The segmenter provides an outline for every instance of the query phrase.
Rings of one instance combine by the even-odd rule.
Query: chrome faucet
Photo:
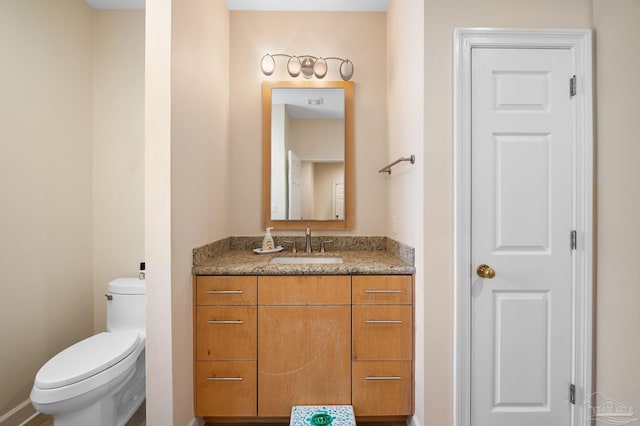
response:
[[[305,233],[306,241],[306,245],[305,252],[308,253],[312,253],[311,236],[311,232],[309,226],[309,224],[308,223],[306,229]]]

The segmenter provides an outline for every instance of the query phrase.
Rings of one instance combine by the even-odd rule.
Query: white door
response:
[[[294,220],[298,220],[302,219],[301,190],[301,161],[297,155],[290,149],[288,152],[288,219]]]
[[[471,205],[471,426],[569,426],[571,419],[570,391],[572,360],[572,236],[574,121],[570,97],[571,53],[568,49],[518,49],[478,48],[472,50],[471,173],[472,198]],[[488,265],[482,278],[476,269],[483,264]]]
[[[333,182],[333,207],[334,215],[333,219],[338,220],[344,220],[344,182]]]

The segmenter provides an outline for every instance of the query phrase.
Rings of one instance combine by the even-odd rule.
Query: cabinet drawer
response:
[[[196,300],[198,305],[255,305],[257,301],[256,293],[257,285],[257,276],[197,276]]]
[[[196,354],[197,360],[256,360],[257,348],[257,307],[253,306],[197,306],[196,341]]]
[[[413,410],[412,395],[412,370],[410,361],[387,361],[383,362],[352,362],[353,381],[352,402],[355,416],[376,416],[411,415]]]
[[[352,276],[352,296],[353,304],[412,304],[412,276],[408,275],[374,275],[370,276]]]
[[[196,369],[195,416],[257,416],[257,364],[254,360],[248,362],[197,362]]]
[[[351,276],[326,276],[258,276],[258,304],[263,305],[308,305],[351,304]]]
[[[413,349],[413,314],[411,306],[399,305],[380,305],[374,306],[363,305],[352,307],[352,327],[353,333],[352,342],[353,346],[352,351],[354,360],[411,360]]]

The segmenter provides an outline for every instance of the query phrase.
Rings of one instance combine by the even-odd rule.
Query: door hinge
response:
[[[576,96],[577,90],[577,82],[576,77],[574,74],[570,80],[570,97]]]
[[[575,386],[574,384],[570,384],[570,392],[569,399],[570,403],[575,405]]]
[[[576,230],[572,230],[570,234],[570,242],[571,250],[576,250],[577,248],[577,232]]]

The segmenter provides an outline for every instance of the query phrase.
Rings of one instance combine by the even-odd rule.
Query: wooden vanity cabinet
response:
[[[413,352],[414,348],[413,275],[316,275],[288,276],[194,276],[194,386],[195,414],[220,421],[249,421],[288,418],[293,405],[353,405],[356,417],[382,420],[410,416],[414,410]]]
[[[413,355],[414,351],[413,326],[413,277],[409,275],[381,276],[352,276],[352,360],[352,403],[355,415],[360,417],[391,416],[410,416],[414,412],[413,391]]]
[[[195,414],[199,416],[250,417],[257,415],[257,277],[253,276],[195,276],[194,351],[195,361],[194,384]]]

